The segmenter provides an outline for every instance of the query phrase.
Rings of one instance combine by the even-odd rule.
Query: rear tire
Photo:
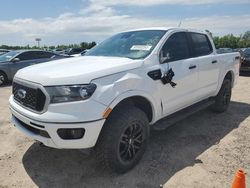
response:
[[[211,107],[212,111],[217,112],[215,113],[220,113],[225,112],[228,108],[231,98],[232,89],[231,85],[231,81],[229,79],[225,79],[222,84],[221,88],[219,92],[215,98],[215,102]]]
[[[2,86],[6,84],[7,82],[7,77],[5,73],[1,71],[0,72],[0,86]]]
[[[133,106],[122,106],[122,107],[113,112],[107,120],[103,128],[98,141],[95,149],[95,153],[98,159],[104,167],[109,169],[117,173],[124,173],[131,169],[139,162],[143,155],[146,149],[149,136],[149,122],[147,117],[145,113],[139,109]]]

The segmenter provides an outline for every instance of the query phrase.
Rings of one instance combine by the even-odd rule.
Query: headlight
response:
[[[63,86],[53,86],[45,87],[46,90],[50,96],[50,103],[55,103],[70,102],[83,100],[87,99],[92,96],[96,88],[96,85],[92,83],[91,84],[85,85],[81,85]]]

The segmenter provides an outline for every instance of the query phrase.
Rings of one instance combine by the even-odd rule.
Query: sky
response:
[[[42,38],[41,45],[76,44],[85,41],[89,42],[94,41],[99,42],[112,35],[118,32],[125,31],[130,29],[146,27],[176,27],[181,23],[181,27],[198,29],[203,30],[210,30],[215,36],[222,36],[228,34],[233,34],[238,36],[248,30],[250,30],[250,0],[155,0],[7,0],[2,0],[0,7],[0,45],[4,44],[11,45],[36,45],[35,38]]]

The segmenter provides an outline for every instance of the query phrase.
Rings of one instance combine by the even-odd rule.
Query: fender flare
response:
[[[232,74],[232,86],[236,85],[235,84],[235,80],[236,82],[235,77],[236,77],[235,74],[235,70],[231,69],[230,69],[226,71],[225,71],[222,77],[221,76],[222,80],[221,78],[216,91],[216,96],[220,90],[220,89],[225,78],[228,73],[231,72]]]
[[[158,120],[160,118],[161,114],[161,107],[160,100],[157,104],[157,100],[154,99],[154,97],[143,91],[139,90],[134,90],[132,91],[128,91],[123,93],[119,95],[109,104],[107,108],[109,108],[113,109],[122,101],[128,98],[133,97],[142,97],[146,99],[151,104],[152,110],[152,121],[149,123],[152,124]]]

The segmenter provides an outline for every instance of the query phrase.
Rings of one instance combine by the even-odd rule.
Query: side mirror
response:
[[[15,63],[20,61],[20,59],[19,58],[15,58],[11,60],[13,61],[11,62]]]
[[[163,64],[169,62],[169,61],[171,58],[170,59],[170,55],[168,52],[166,57],[165,55],[164,57],[163,51],[161,51],[160,54],[160,63]]]

